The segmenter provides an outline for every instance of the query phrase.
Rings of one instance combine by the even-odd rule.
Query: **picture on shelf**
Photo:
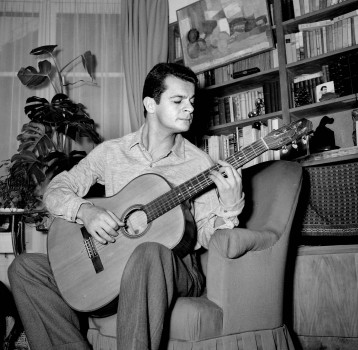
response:
[[[226,64],[231,61],[235,60],[268,50],[273,49],[273,38],[271,25],[268,8],[266,0],[252,0],[248,1],[240,0],[222,0],[216,1],[206,0],[201,0],[176,11],[177,15],[185,65],[189,66],[194,72],[198,73],[219,66]]]
[[[320,102],[332,99],[337,97],[337,96],[336,92],[335,94],[334,81],[330,81],[317,85],[316,88],[316,101],[319,102]]]

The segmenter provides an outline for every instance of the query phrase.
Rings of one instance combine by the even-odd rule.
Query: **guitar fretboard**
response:
[[[211,171],[214,170],[219,171],[221,165],[217,164],[180,185],[174,188],[145,205],[144,209],[147,215],[148,223],[159,217],[180,204],[202,192],[213,184],[213,182],[209,177]],[[240,167],[269,149],[263,139],[259,139],[250,145],[235,153],[225,160],[236,169]]]

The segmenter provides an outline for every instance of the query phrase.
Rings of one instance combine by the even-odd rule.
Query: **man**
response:
[[[159,63],[148,73],[143,90],[143,101],[146,119],[140,130],[119,139],[103,142],[92,151],[76,166],[69,171],[61,173],[51,181],[44,196],[44,200],[48,210],[54,215],[72,221],[83,223],[94,239],[104,244],[110,244],[115,241],[119,230],[124,224],[115,214],[93,205],[90,201],[83,198],[94,183],[98,182],[105,185],[106,197],[117,193],[129,182],[141,174],[156,173],[161,175],[174,186],[178,185],[209,168],[213,163],[207,155],[182,137],[181,133],[188,131],[193,118],[195,91],[197,80],[195,75],[189,68],[174,64]],[[140,349],[159,349],[167,314],[178,296],[199,296],[204,288],[204,280],[194,251],[180,259],[173,251],[158,243],[147,242],[137,246],[126,263],[120,285],[117,319],[117,345],[119,350]],[[89,349],[87,342],[81,332],[78,316],[62,299],[57,288],[46,256],[38,254],[24,254],[15,259],[9,270],[9,277],[16,302],[32,350],[53,349]],[[221,171],[211,171],[210,178],[216,185],[219,199],[214,188],[191,201],[191,208],[198,230],[196,248],[206,247],[215,229],[233,227],[238,224],[237,216],[242,210],[244,203],[239,173],[226,162],[221,162]]]

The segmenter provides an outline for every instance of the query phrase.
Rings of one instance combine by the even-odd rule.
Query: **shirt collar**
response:
[[[180,158],[184,159],[185,157],[185,141],[184,137],[180,134],[177,134],[175,138],[175,142],[171,150],[172,154],[173,153]],[[130,142],[129,147],[131,149],[136,145],[138,145],[143,148],[144,148],[144,146],[142,142],[142,135],[144,127],[144,125],[142,125],[138,130],[133,133],[132,141]]]

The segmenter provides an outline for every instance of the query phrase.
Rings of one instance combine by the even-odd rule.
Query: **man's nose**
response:
[[[188,101],[185,106],[185,111],[189,111],[187,112],[192,113],[194,111],[194,107],[192,103],[189,101]]]

